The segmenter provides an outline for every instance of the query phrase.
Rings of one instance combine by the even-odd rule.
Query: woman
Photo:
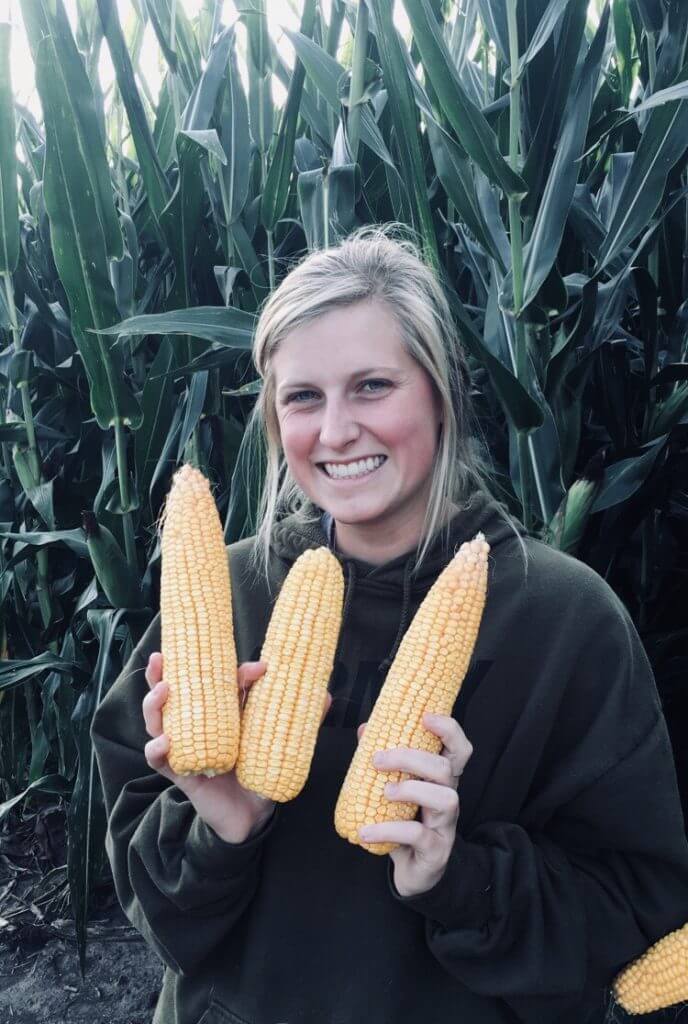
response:
[[[107,847],[118,897],[129,919],[167,965],[154,1021],[166,1024],[364,1024],[603,1021],[614,974],[655,940],[688,920],[688,853],[671,750],[652,671],[628,613],[608,585],[591,568],[529,536],[489,495],[488,478],[473,449],[468,375],[443,291],[410,242],[395,241],[385,230],[365,228],[330,250],[314,252],[286,276],[260,313],[253,357],[264,384],[250,428],[264,429],[269,459],[257,535],[229,546],[240,685],[245,690],[266,668],[258,659],[273,601],[292,563],[304,549],[329,544],[343,565],[347,587],[339,647],[309,779],[296,800],[277,805],[241,788],[233,774],[181,779],[168,769],[161,713],[166,696],[158,614],[95,714],[92,730],[108,815]],[[444,741],[438,756],[406,749],[388,752],[384,769],[403,769],[413,775],[388,795],[420,805],[418,820],[372,826],[369,839],[400,844],[389,856],[377,857],[339,838],[333,824],[334,806],[351,757],[397,647],[422,598],[459,545],[482,529],[491,547],[487,602],[472,664],[452,714],[424,724]]]

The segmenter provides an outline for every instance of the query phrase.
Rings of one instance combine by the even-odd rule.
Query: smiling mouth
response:
[[[329,481],[354,480],[360,480],[370,476],[385,464],[387,460],[387,456],[374,456],[377,464],[370,467],[360,469],[356,472],[350,472],[336,471],[333,475],[326,469],[326,465],[338,465],[331,463],[317,463],[318,468],[326,477]],[[369,460],[355,460],[351,465],[355,465],[359,462],[366,462]],[[376,460],[381,459],[381,461]]]

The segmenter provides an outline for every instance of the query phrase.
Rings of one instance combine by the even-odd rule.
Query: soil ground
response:
[[[96,889],[88,923],[85,980],[81,975],[72,913],[68,894],[63,815],[40,812],[30,824],[10,831],[5,818],[5,833],[0,832],[0,1024],[150,1024],[161,985],[164,965],[125,918],[111,884]]]

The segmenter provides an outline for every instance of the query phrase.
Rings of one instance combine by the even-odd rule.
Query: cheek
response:
[[[314,427],[309,425],[306,417],[291,416],[287,415],[280,422],[280,436],[285,455],[290,461],[306,456],[312,447],[314,434]]]

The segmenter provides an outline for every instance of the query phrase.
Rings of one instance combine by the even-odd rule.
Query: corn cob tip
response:
[[[680,928],[669,933],[655,943],[642,955],[621,971],[613,981],[612,990],[616,1000],[628,1014],[644,1014],[667,1008],[688,1000],[688,922]]]

